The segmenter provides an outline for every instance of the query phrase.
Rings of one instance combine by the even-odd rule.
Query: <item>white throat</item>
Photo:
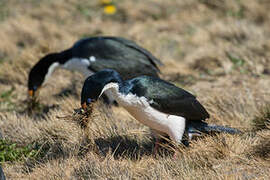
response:
[[[44,85],[46,83],[48,79],[55,70],[58,66],[59,67],[60,64],[57,62],[53,62],[55,63],[51,64],[46,75],[45,74]]]
[[[100,97],[104,92],[119,103],[121,106],[125,107],[125,108],[129,106],[133,106],[148,107],[150,102],[152,101],[148,102],[148,100],[144,97],[139,97],[134,94],[130,93],[126,94],[123,94],[119,92],[119,84],[114,82],[115,83],[109,83],[106,85],[104,87],[101,92],[99,96]]]
[[[100,97],[106,90],[107,92],[105,93],[107,93],[114,97],[114,98],[118,98],[117,97],[119,94],[119,85],[116,83],[108,83],[108,84],[104,86],[99,96]]]
[[[89,69],[90,64],[96,61],[96,57],[92,56],[91,55],[88,59],[86,58],[80,58],[74,57],[70,59],[66,62],[63,64],[58,63],[60,62],[55,62],[52,64],[50,66],[46,75],[45,76],[44,83],[42,84],[45,84],[51,75],[56,69],[58,67],[73,71],[77,71],[83,74],[85,78],[86,78],[91,75],[95,73]]]

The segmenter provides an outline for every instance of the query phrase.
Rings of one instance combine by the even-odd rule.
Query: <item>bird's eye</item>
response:
[[[87,104],[90,104],[92,101],[92,99],[90,98],[87,99]]]

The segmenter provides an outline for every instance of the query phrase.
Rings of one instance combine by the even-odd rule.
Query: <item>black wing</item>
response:
[[[136,50],[141,53],[143,53],[147,58],[148,56],[148,58],[152,65],[156,67],[158,70],[158,65],[163,65],[163,64],[160,60],[156,58],[147,50],[143,48],[138,45],[133,41],[129,40],[119,37],[107,37],[109,38],[124,44],[128,47],[132,48]]]
[[[88,58],[93,55],[96,59],[96,61],[91,63],[90,69],[95,72],[102,70],[106,68],[113,69],[119,72],[123,77],[125,79],[133,78],[142,75],[158,76],[159,70],[157,66],[160,62],[159,60],[154,57],[151,53],[135,44],[134,42],[122,38],[114,37],[97,37],[93,38],[89,38],[81,40],[74,44],[73,49],[73,56],[85,58]]]
[[[209,114],[201,104],[197,101],[196,97],[191,94],[183,89],[179,88],[172,84],[157,78],[145,76],[143,76],[130,80],[130,83],[133,85],[129,91],[141,97],[142,96],[146,97],[152,107],[162,112],[174,115],[182,116],[189,120],[204,120],[209,118]]]

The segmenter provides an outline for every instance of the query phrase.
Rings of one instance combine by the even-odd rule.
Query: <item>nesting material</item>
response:
[[[103,103],[99,101],[94,101],[96,102],[93,102],[88,106],[86,110],[84,110],[81,108],[73,110],[75,111],[72,116],[72,120],[77,122],[82,128],[87,128],[90,122],[94,120],[97,121],[99,121],[99,119],[104,119],[104,115],[112,114],[110,113],[112,112],[107,112],[109,107],[108,106],[103,104]]]
[[[30,98],[26,100],[27,102],[27,106],[26,111],[27,109],[27,114],[31,115],[34,113],[32,112],[40,111],[41,107],[41,105],[38,100],[37,98]]]
[[[95,111],[96,102],[95,102],[91,104],[86,108],[88,109],[84,110],[82,108],[76,109],[74,109],[74,112],[72,116],[72,120],[78,123],[82,128],[86,128],[88,124],[90,119],[91,119],[94,114],[93,112]]]

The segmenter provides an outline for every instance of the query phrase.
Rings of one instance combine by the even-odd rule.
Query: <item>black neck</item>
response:
[[[87,101],[88,98],[92,99],[97,100],[101,93],[104,87],[108,84],[113,83],[117,83],[119,86],[119,90],[122,88],[124,83],[122,79],[119,74],[115,71],[110,69],[105,69],[103,70],[98,72],[88,77],[85,81],[82,89],[81,98],[81,103],[87,102]]]
[[[43,69],[49,68],[51,64],[58,62],[56,63],[64,64],[70,59],[72,58],[72,53],[71,49],[70,49],[57,53],[59,52],[53,53],[48,54],[40,59],[40,61],[35,65],[38,67],[43,67]]]
[[[108,69],[108,70],[110,73],[106,75],[103,82],[106,84],[113,82],[117,83],[121,89],[122,85],[123,87],[124,82],[121,77],[119,73],[113,70]],[[107,69],[106,69],[102,71],[107,71]]]
[[[61,64],[65,64],[68,60],[72,58],[72,50],[70,49],[66,49],[68,50],[65,50],[59,53],[55,53],[58,59],[57,62],[59,62]]]

